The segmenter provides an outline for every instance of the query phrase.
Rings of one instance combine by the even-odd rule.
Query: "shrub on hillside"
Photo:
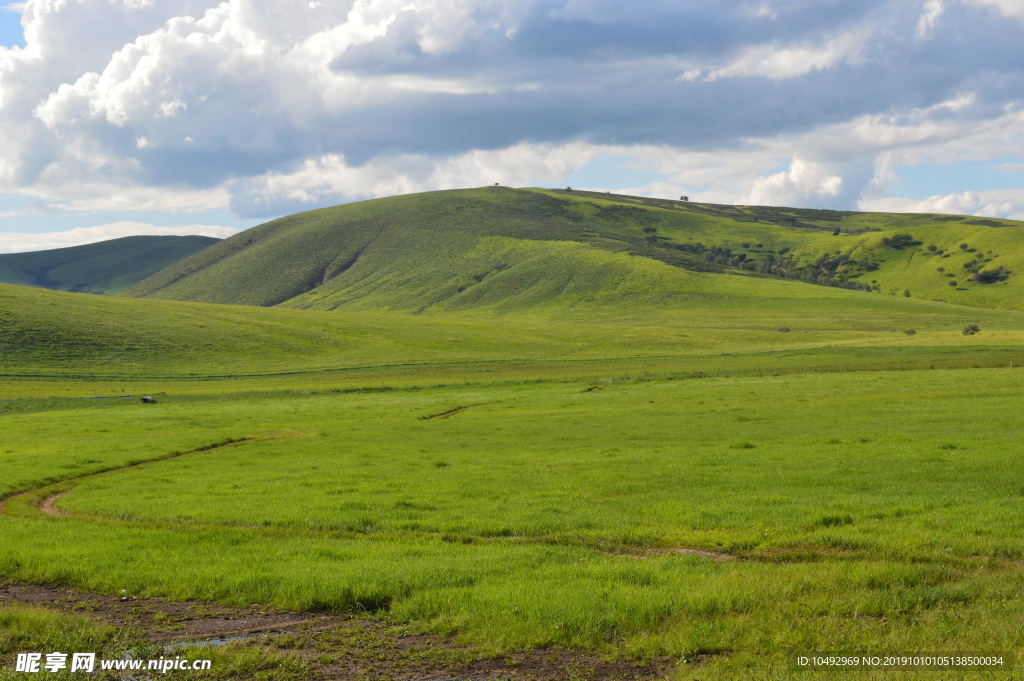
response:
[[[922,242],[918,240],[915,240],[913,236],[909,234],[897,234],[890,237],[886,237],[882,239],[881,244],[885,247],[897,249],[921,244]]]
[[[999,267],[992,270],[977,271],[969,280],[981,284],[988,284],[995,283],[1008,279],[1011,272],[1003,267]]]
[[[969,324],[964,327],[962,331],[962,335],[974,335],[980,332],[980,327],[975,324]]]

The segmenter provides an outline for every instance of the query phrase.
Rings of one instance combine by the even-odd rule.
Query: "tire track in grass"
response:
[[[182,654],[187,646],[218,646],[235,642],[245,646],[225,650],[227,654],[250,654],[254,651],[290,652],[291,665],[275,674],[273,666],[263,670],[264,676],[296,678],[295,663],[309,665],[303,679],[401,679],[405,681],[560,681],[579,678],[594,681],[655,681],[664,677],[678,661],[662,655],[643,661],[624,659],[611,660],[595,652],[558,647],[541,647],[497,656],[487,648],[459,642],[451,636],[430,635],[358,612],[338,613],[281,610],[266,606],[231,606],[212,601],[177,601],[162,597],[90,592],[67,586],[22,584],[0,579],[0,607],[29,606],[105,623],[123,633],[102,656],[115,657],[145,646],[169,657]]]
[[[485,402],[483,403],[479,403],[456,407],[443,412],[417,417],[421,420],[427,420],[448,418],[452,416],[472,408],[491,404],[495,404],[498,402]]]
[[[71,475],[51,482],[43,487],[14,491],[0,497],[0,515],[7,514],[7,503],[10,499],[24,497],[39,493],[48,488],[67,485],[102,475],[127,470],[149,464],[163,462],[184,456],[228,447],[267,441],[313,436],[314,433],[304,432],[293,434],[276,434],[236,438],[230,438],[184,451],[177,451],[147,459],[135,460],[125,464],[98,469],[88,472]],[[48,515],[65,516],[70,514],[55,507],[54,503],[62,496],[73,489],[73,484],[51,494],[37,504],[35,507]]]
[[[42,500],[38,506],[39,510],[45,514],[53,516],[64,516],[69,514],[55,506],[56,501],[58,500],[66,494],[68,490],[63,490],[49,496]]]
[[[652,548],[641,549],[636,552],[617,550],[609,550],[581,543],[550,542],[542,538],[523,538],[525,544],[549,544],[559,546],[574,546],[591,549],[608,556],[641,559],[669,555],[690,555],[716,561],[724,561],[751,560],[728,553],[692,547]],[[35,510],[52,517],[74,517],[80,519],[99,519],[101,517],[69,512],[57,507],[56,503],[74,488],[65,488],[47,495],[32,505]],[[355,536],[359,534],[346,531],[321,530],[317,531],[307,530],[302,533],[329,537],[338,536]],[[154,521],[118,519],[104,517],[103,520],[115,520],[121,524],[140,523],[150,524]],[[7,499],[24,497],[39,494],[40,490],[29,490],[12,495]],[[440,537],[451,536],[446,532],[418,532],[421,538],[428,536]],[[219,527],[243,527],[228,524],[214,523],[203,523],[204,526]],[[267,533],[273,533],[275,528],[248,528]],[[471,540],[478,541],[485,540],[485,537],[474,536]],[[184,523],[168,523],[176,527],[182,527]],[[507,538],[494,537],[499,541],[507,541]],[[193,528],[197,525],[189,523]]]
[[[294,535],[347,538],[367,537],[362,533],[345,530],[305,528],[296,532],[294,528],[272,527],[256,527],[226,523],[186,523],[140,519],[134,520],[104,517],[66,511],[56,506],[60,499],[73,490],[75,483],[107,474],[179,458],[188,455],[259,442],[313,436],[316,432],[287,433],[227,439],[180,452],[176,452],[90,472],[73,475],[54,482],[44,487],[14,492],[0,498],[0,515],[11,515],[5,504],[12,499],[39,496],[30,506],[43,515],[59,518],[114,521],[124,524],[155,524],[178,528],[199,526],[246,529],[269,535]],[[674,555],[693,556],[716,562],[786,562],[783,549],[741,555],[692,546],[658,547],[620,546],[615,548],[584,542],[568,542],[542,537],[521,537],[511,541],[530,545],[543,544],[575,547],[592,550],[610,557],[645,559]],[[446,418],[472,408],[498,402],[486,402],[456,407],[436,414],[418,417],[422,420]],[[800,549],[794,559],[801,563],[809,557],[835,557],[836,552],[818,549]],[[450,532],[419,531],[413,534],[420,538],[444,538],[452,536]],[[510,538],[467,535],[462,538],[474,542],[490,540],[508,542]],[[391,534],[397,537],[408,536],[407,531],[392,533],[376,533],[378,538]]]
[[[672,548],[657,548],[648,550],[646,555],[669,555],[676,554],[696,556],[718,561],[726,561],[743,560],[735,555],[723,552],[704,549],[684,547],[674,547]]]

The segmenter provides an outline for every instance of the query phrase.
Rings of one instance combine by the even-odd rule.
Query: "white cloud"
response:
[[[729,149],[697,152],[683,148],[647,146],[594,146],[590,155],[619,156],[631,167],[663,175],[665,179],[645,186],[617,187],[621,191],[642,195],[672,197],[687,193],[694,200],[725,203],[756,203],[853,209],[887,195],[895,185],[897,166],[984,160],[1004,156],[1008,149],[1020,149],[1020,132],[1024,127],[1024,111],[1009,110],[988,120],[978,120],[972,109],[976,98],[967,93],[921,109],[859,117],[853,120],[768,139],[751,138]],[[1019,172],[1023,164],[1004,163],[994,167],[1004,172]],[[893,203],[893,211],[904,205],[916,205],[915,201],[901,199]],[[1009,216],[1006,208],[999,215]]]
[[[598,148],[579,143],[555,147],[548,145],[524,144],[501,150],[487,151],[478,150],[439,161],[423,155],[407,155],[376,159],[362,166],[349,166],[342,155],[330,154],[306,161],[294,172],[267,174],[250,180],[235,189],[236,210],[243,213],[264,216],[300,209],[304,205],[314,205],[432,190],[499,184],[513,187],[536,181],[554,182],[585,165],[600,152]]]
[[[123,221],[56,232],[36,233],[0,232],[0,253],[11,253],[43,250],[88,244],[123,237],[143,234],[150,235],[198,235],[223,238],[236,234],[238,230],[228,227],[208,225],[193,225],[170,227],[157,226],[149,223]]]
[[[757,6],[757,7],[753,12],[753,16],[760,18],[767,18],[774,21],[778,15],[777,11],[771,7],[769,3],[765,2]]]
[[[33,198],[34,212],[39,212],[39,207],[44,207],[46,212],[87,214],[105,212],[132,211],[155,211],[171,213],[187,213],[218,209],[226,206],[229,200],[229,194],[226,188],[218,187],[211,189],[193,189],[182,187],[152,187],[115,184],[98,181],[80,180],[73,173],[69,178],[54,179],[45,190],[33,189],[22,194]]]
[[[795,155],[787,170],[759,178],[754,182],[751,190],[741,203],[753,205],[778,205],[797,206],[816,205],[823,199],[828,200],[838,196],[843,187],[843,178],[830,172],[829,168],[824,164],[807,161]]]
[[[870,35],[870,27],[859,27],[854,30],[846,32],[820,43],[805,43],[794,45],[781,45],[774,42],[751,47],[728,65],[711,70],[704,80],[711,81],[726,78],[760,76],[776,79],[795,78],[816,71],[832,68],[841,64],[859,61],[867,48]]]
[[[685,193],[711,200],[829,204],[840,208],[888,192],[893,167],[951,158],[995,158],[1020,145],[1022,74],[1015,56],[1021,38],[1016,21],[994,21],[996,11],[1017,17],[1024,13],[1024,0],[825,2],[709,0],[699,6],[660,0],[641,11],[615,0],[351,0],[31,0],[23,5],[27,48],[0,53],[0,192],[22,194],[62,212],[143,210],[190,211],[232,205],[244,213],[426,189],[483,184],[554,183],[602,153],[663,175],[637,192]]]
[[[937,195],[921,200],[890,197],[861,201],[859,209],[869,211],[956,214],[1006,218],[1020,220],[1024,220],[1024,190],[987,190],[978,192],[970,191],[945,195]]]
[[[945,9],[944,0],[925,0],[922,12],[917,24],[916,36],[920,39],[927,38],[931,33]]]
[[[964,0],[969,4],[979,6],[983,6],[994,7],[1005,16],[1024,18],[1024,0]]]

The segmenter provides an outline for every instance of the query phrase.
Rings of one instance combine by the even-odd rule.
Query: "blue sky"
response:
[[[21,24],[21,12],[19,11],[22,3],[4,3],[2,7],[4,11],[0,11],[0,45],[9,47],[14,46],[24,47],[24,36]]]
[[[677,0],[365,0],[28,0],[0,10],[0,252],[61,246],[136,233],[203,233],[220,237],[290,212],[399,193],[492,184],[576,187],[705,201],[869,210],[965,213],[1024,219],[1024,0]]]

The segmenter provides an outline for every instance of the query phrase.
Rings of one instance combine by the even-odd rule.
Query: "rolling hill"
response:
[[[497,304],[420,314],[390,313],[352,305],[339,311],[231,305],[87,295],[0,284],[0,374],[10,377],[76,376],[81,377],[229,378],[297,375],[335,371],[334,381],[350,377],[358,385],[384,385],[383,375],[417,375],[428,384],[505,376],[519,380],[532,375],[626,375],[651,371],[687,374],[692,372],[905,366],[909,363],[985,365],[1024,361],[1020,341],[1024,320],[1019,312],[976,308],[767,278],[690,272],[660,262],[594,249],[591,260],[623,276],[619,282],[608,277],[609,294],[537,288],[506,297]],[[979,324],[985,331],[977,337],[960,333],[965,324]],[[553,257],[583,246],[558,247],[547,262],[561,266]],[[582,283],[592,282],[581,266],[577,273]]]
[[[677,295],[719,289],[722,273],[760,280],[785,279],[990,308],[1017,309],[1024,297],[1024,222],[956,216],[871,213],[706,204],[574,191],[489,187],[478,189],[430,192],[367,201],[293,215],[255,227],[169,266],[125,291],[128,296],[268,306],[433,313],[474,310],[501,314],[547,306],[561,309],[642,296]]]
[[[0,255],[0,283],[14,284],[67,291],[110,294],[117,293],[183,258],[220,240],[203,236],[146,236],[125,237],[86,245],[40,251]]]
[[[417,678],[451,676],[476,654],[489,665],[507,654],[521,672],[523,655],[572,660],[565,678],[589,678],[582,653],[609,659],[669,660],[681,679],[792,678],[794,650],[1019,650],[1021,535],[1019,388],[1024,356],[1024,312],[928,300],[929,288],[994,308],[1015,306],[1019,224],[1007,221],[721,206],[570,192],[489,188],[398,197],[289,216],[212,245],[138,283],[127,296],[101,296],[0,284],[0,577],[8,584],[58,585],[77,618],[82,593],[90,603],[179,603],[175,612],[229,605],[316,619],[264,644],[323,662],[324,674],[286,658],[274,669],[253,641],[215,651],[222,677],[334,678],[356,658],[381,658],[378,631],[400,632],[403,658],[436,659],[445,668]],[[35,639],[6,638],[30,650],[97,649],[111,659],[142,647],[112,628],[106,649],[52,638],[79,625],[56,612]],[[445,646],[443,655],[423,654],[408,646],[411,631],[428,632]],[[137,620],[132,614],[131,633],[147,626],[165,641],[167,618]],[[969,282],[960,273],[996,271],[990,283]],[[17,610],[0,632],[23,631]],[[355,639],[373,641],[370,655],[351,647]],[[325,614],[359,630],[331,629]]]
[[[393,197],[293,215],[254,228],[195,253],[145,279],[115,298],[91,298],[12,287],[0,289],[2,365],[8,373],[47,374],[73,363],[84,375],[243,376],[464,362],[499,363],[501,371],[520,372],[522,361],[569,367],[601,360],[625,365],[644,358],[673,358],[660,368],[701,371],[714,365],[729,371],[776,366],[875,366],[871,348],[885,348],[885,363],[952,361],[962,352],[1017,352],[1021,322],[1017,312],[1020,223],[944,216],[855,213],[702,204],[558,190],[520,190],[490,187]],[[969,283],[960,273],[967,262],[983,273],[1000,264],[1009,275],[991,283]],[[968,324],[981,324],[986,334],[969,340],[959,332]],[[961,278],[953,288],[935,263]]]

